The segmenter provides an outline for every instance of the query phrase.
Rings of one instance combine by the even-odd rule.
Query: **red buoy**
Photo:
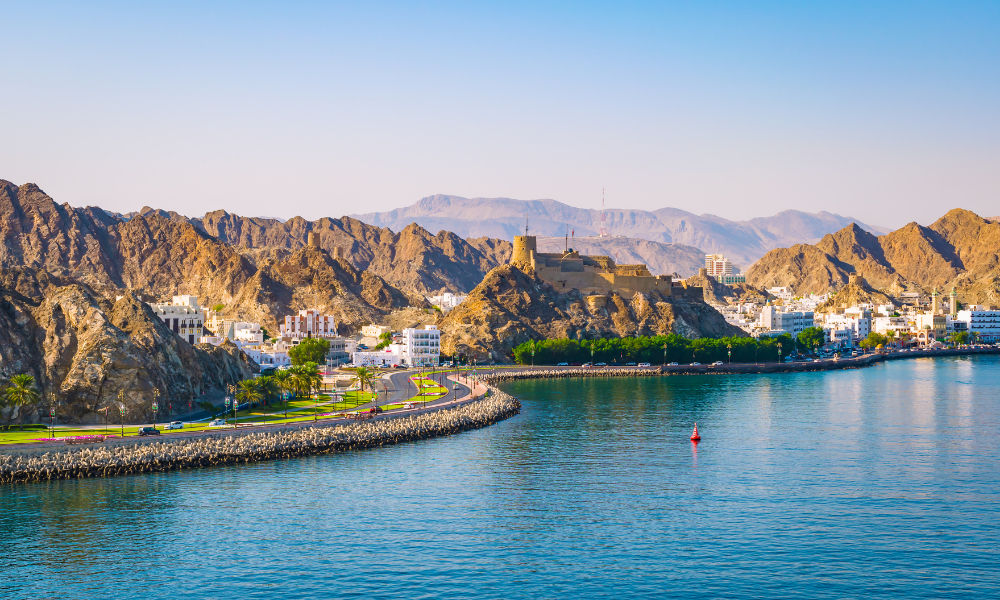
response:
[[[691,442],[697,442],[701,440],[701,438],[698,432],[697,423],[695,423],[694,428],[694,430],[690,438]]]

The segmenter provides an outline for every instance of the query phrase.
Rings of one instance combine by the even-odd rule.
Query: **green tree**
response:
[[[220,303],[212,306],[212,310],[217,313],[219,313],[224,309],[225,305]]]
[[[893,344],[897,336],[896,331],[891,329],[886,331],[885,337],[888,343],[889,344]]]
[[[329,350],[329,341],[321,338],[306,338],[297,345],[287,351],[293,365],[304,365],[310,362],[318,364],[325,362],[326,356]]]
[[[236,396],[237,400],[241,402],[246,402],[251,406],[263,398],[263,394],[260,389],[258,381],[254,379],[246,379],[238,382]]]
[[[819,327],[810,327],[802,330],[797,337],[798,346],[800,350],[809,351],[825,343],[825,335],[823,329]]]
[[[277,398],[279,392],[279,388],[273,376],[261,376],[256,379],[264,400],[269,406],[271,400]]]
[[[374,351],[382,350],[389,346],[392,342],[392,336],[390,332],[385,332],[380,335],[380,342],[374,347]]]
[[[283,401],[285,418],[287,419],[287,393],[294,390],[294,382],[293,373],[288,370],[279,370],[272,376],[272,380],[280,392]]]
[[[867,337],[859,342],[859,346],[867,350],[872,348],[876,348],[880,346],[885,346],[888,342],[886,336],[871,331]]]
[[[954,340],[956,344],[960,345],[964,345],[969,343],[969,333],[964,331],[954,333]]]
[[[18,413],[18,417],[20,429],[23,430],[24,413],[23,408],[28,405],[37,403],[40,398],[40,394],[36,388],[34,376],[26,374],[19,374],[11,377],[9,386],[5,390],[4,396],[6,400],[6,405]]]

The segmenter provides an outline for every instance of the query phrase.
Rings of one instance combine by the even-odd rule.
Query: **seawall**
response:
[[[973,348],[975,349],[935,350],[881,354],[870,354],[852,358],[830,359],[813,362],[771,363],[741,363],[718,365],[688,365],[645,367],[558,367],[506,369],[487,372],[480,376],[481,381],[492,384],[523,379],[586,377],[638,377],[680,375],[697,375],[758,374],[825,371],[862,368],[884,361],[928,357],[957,356],[985,354],[1000,354],[1000,348]]]
[[[10,453],[0,455],[0,483],[21,482],[137,474],[260,461],[363,449],[449,435],[488,426],[519,414],[521,407],[519,400],[492,387],[487,397],[458,406],[406,417],[344,423],[326,427],[292,428],[167,441],[67,449],[63,451]]]

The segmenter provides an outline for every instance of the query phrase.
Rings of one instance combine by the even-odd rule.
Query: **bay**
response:
[[[164,474],[0,487],[0,596],[7,598],[313,598],[346,597],[429,598],[637,597],[700,593],[712,597],[992,597],[1000,577],[1000,359],[983,356],[894,361],[865,369],[799,374],[523,381],[503,386],[523,401],[523,414],[490,428],[439,439],[360,452]],[[704,440],[696,446],[687,439],[696,421]]]

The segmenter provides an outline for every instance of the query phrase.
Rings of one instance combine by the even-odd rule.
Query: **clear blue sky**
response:
[[[1000,213],[1000,3],[705,2],[634,4],[522,3],[277,3],[1,2],[0,179],[37,183],[58,201],[128,212],[147,204],[196,216],[219,207],[240,214],[312,218],[395,208],[432,194],[554,199],[578,206],[597,207],[606,186],[609,206],[650,209],[669,206],[736,219],[765,215],[789,208],[837,212],[885,226],[932,221],[952,207],[966,207],[988,217]]]

